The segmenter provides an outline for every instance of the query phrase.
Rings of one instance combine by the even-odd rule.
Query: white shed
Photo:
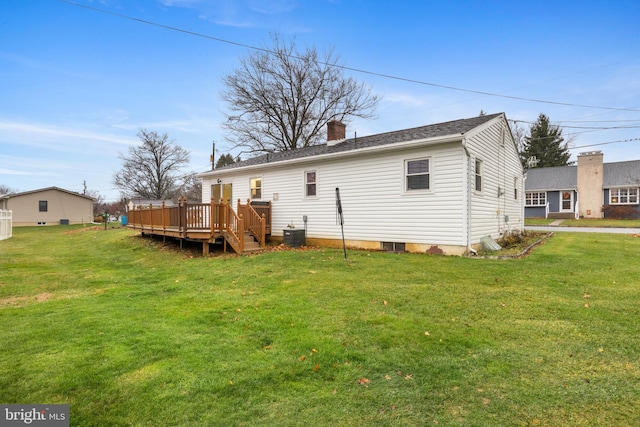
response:
[[[271,223],[272,237],[278,240],[291,225],[306,229],[306,243],[314,245],[339,246],[343,243],[336,207],[336,189],[339,188],[344,216],[344,235],[347,246],[370,249],[388,249],[461,255],[478,248],[482,237],[489,236],[495,239],[510,231],[522,231],[524,227],[524,194],[523,171],[512,135],[504,113],[499,113],[368,136],[346,139],[343,124],[335,122],[329,123],[328,136],[333,139],[322,145],[256,157],[202,174],[203,182],[203,200],[220,199],[271,203]]]

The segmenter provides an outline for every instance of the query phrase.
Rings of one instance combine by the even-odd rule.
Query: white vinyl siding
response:
[[[341,228],[336,222],[335,188],[340,188],[345,224],[345,239],[381,242],[387,241],[450,245],[464,245],[465,206],[463,202],[465,191],[463,182],[465,161],[458,143],[434,147],[375,154],[346,159],[342,158],[286,167],[273,167],[255,172],[229,171],[223,182],[234,182],[234,196],[243,200],[249,195],[248,177],[263,175],[263,200],[272,200],[272,234],[278,237],[291,222],[297,227],[303,227],[302,216],[307,215],[307,237],[314,238],[341,239]],[[431,190],[437,189],[437,196],[429,192],[405,192],[405,160],[426,157],[430,158]],[[316,197],[306,197],[301,178],[305,172],[315,170],[322,173],[322,185],[316,187]],[[273,193],[278,193],[278,201],[273,198]]]

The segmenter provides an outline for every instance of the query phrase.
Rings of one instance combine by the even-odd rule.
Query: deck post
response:
[[[238,221],[238,228],[236,232],[237,232],[239,240],[240,252],[240,254],[244,253],[244,219],[242,215],[240,213]]]
[[[154,230],[153,217],[153,206],[151,202],[149,205],[149,214],[151,230],[152,231]]]
[[[163,230],[163,232],[166,231],[165,214],[165,202],[163,199],[161,207],[161,222]]]
[[[212,196],[210,203],[210,207],[209,224],[210,231],[212,238],[215,234],[215,219],[216,215],[215,208],[215,200]]]
[[[206,241],[204,242],[203,243],[203,256],[207,256],[209,253],[209,243],[210,242]]]
[[[262,218],[261,225],[261,247],[264,249],[266,246],[266,215],[263,213],[261,217]]]

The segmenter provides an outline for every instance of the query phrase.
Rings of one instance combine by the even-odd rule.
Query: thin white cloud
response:
[[[135,139],[116,135],[91,131],[69,127],[61,127],[41,124],[0,120],[0,130],[3,134],[2,139],[8,142],[15,143],[31,144],[39,146],[43,143],[55,141],[60,141],[64,144],[68,142],[73,142],[76,147],[79,140],[87,144],[108,143],[123,145],[130,145],[136,143]]]

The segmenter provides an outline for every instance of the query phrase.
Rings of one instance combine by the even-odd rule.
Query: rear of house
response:
[[[56,187],[51,187],[42,189],[12,194],[3,196],[5,207],[13,211],[13,226],[72,224],[89,223],[93,221],[93,201],[91,197],[76,193]]]
[[[343,125],[334,123],[328,133],[336,138],[322,145],[292,151],[261,156],[203,174],[203,199],[250,200],[254,203],[272,202],[272,237],[279,240],[290,227],[306,230],[307,244],[338,246],[342,244],[342,232],[337,211],[336,194],[338,188],[344,217],[344,237],[348,246],[358,248],[404,250],[414,252],[433,252],[459,255],[478,247],[483,236],[498,238],[505,232],[523,230],[523,181],[521,165],[504,114],[495,114],[365,137],[346,139]]]

